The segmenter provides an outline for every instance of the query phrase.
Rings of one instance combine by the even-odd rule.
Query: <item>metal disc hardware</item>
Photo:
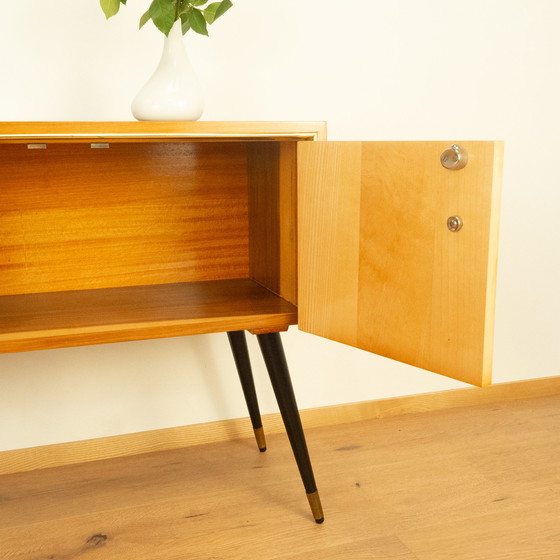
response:
[[[447,225],[448,229],[452,232],[457,232],[462,228],[463,224],[463,223],[462,219],[458,216],[450,216],[447,221]]]
[[[454,144],[442,153],[440,157],[440,161],[443,167],[450,170],[459,170],[463,168],[467,165],[468,159],[468,154],[466,150],[458,145]]]

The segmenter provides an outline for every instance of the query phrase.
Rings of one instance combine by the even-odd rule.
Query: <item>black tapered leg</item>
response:
[[[227,333],[244,394],[258,447],[261,452],[266,451],[266,442],[259,409],[253,376],[247,345],[246,339],[244,331],[233,331]]]
[[[313,515],[317,523],[322,523],[324,519],[322,508],[317,489],[307,447],[295,396],[279,332],[274,333],[258,334],[257,337],[267,368],[279,407],[306,492]]]

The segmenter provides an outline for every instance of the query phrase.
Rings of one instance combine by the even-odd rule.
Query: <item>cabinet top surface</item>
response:
[[[145,140],[161,139],[216,140],[232,141],[255,140],[323,140],[326,135],[326,126],[324,122],[212,122],[208,121],[196,122],[156,122],[152,121],[136,122],[117,121],[113,122],[0,122],[0,142],[27,141],[31,140],[74,141],[98,139]]]

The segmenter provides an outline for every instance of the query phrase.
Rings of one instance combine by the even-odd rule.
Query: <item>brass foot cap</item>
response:
[[[256,442],[260,452],[265,452],[267,448],[266,441],[264,433],[264,429],[262,427],[258,428],[255,428],[254,431]]]
[[[318,492],[316,490],[315,492],[307,494],[308,501],[315,521],[319,524],[324,522],[324,516],[322,507]]]

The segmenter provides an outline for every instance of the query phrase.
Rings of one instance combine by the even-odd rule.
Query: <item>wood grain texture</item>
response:
[[[439,161],[440,154],[452,143],[442,142],[400,142],[300,144],[299,217],[300,252],[300,329],[350,344],[396,360],[477,385],[490,383],[491,371],[497,240],[497,222],[503,146],[498,142],[465,142],[460,144],[469,152],[469,164],[462,171],[444,170]],[[451,233],[446,226],[448,216],[460,216],[465,224],[459,233]],[[349,316],[342,315],[347,307]]]
[[[0,452],[0,475],[135,455],[253,437],[253,430],[247,418],[240,418],[94,439]],[[400,415],[483,405],[498,405],[511,401],[560,395],[560,376],[497,384],[482,388],[463,388],[455,390],[395,397],[385,399],[300,410],[300,415],[305,428],[317,428],[391,417]],[[284,426],[279,412],[262,416],[267,436],[284,432]]]
[[[280,162],[279,142],[254,143],[248,149],[249,218],[250,258],[250,277],[267,288],[278,294],[280,290],[280,225],[279,202],[279,183],[278,179]]]
[[[325,125],[318,123],[4,123],[0,124],[0,166],[4,178],[0,198],[0,352],[7,352],[238,329],[261,333],[285,330],[298,319],[295,307],[271,294],[250,282],[226,282],[250,277],[293,304],[297,301],[296,141],[324,138]],[[88,142],[107,140],[103,149],[92,149]],[[28,149],[25,142],[41,145],[45,149]],[[227,298],[241,298],[227,306]]]
[[[322,122],[234,122],[210,122],[201,121],[197,122],[0,122],[0,142],[22,142],[48,140],[50,143],[59,141],[90,142],[102,139],[109,139],[114,142],[133,140],[140,142],[149,142],[156,138],[165,141],[173,141],[177,139],[186,139],[215,142],[217,140],[231,141],[260,140],[326,140],[326,124]]]
[[[279,204],[280,226],[279,239],[280,255],[280,288],[279,295],[297,306],[298,264],[297,223],[297,142],[281,142],[280,147],[279,186]]]
[[[248,146],[249,221],[250,257],[250,277],[295,305],[297,301],[297,142],[279,142],[255,143]]]
[[[2,188],[0,194],[0,295],[209,280],[248,277],[249,266],[247,214],[248,208],[245,144],[157,143],[142,144],[116,144],[107,149],[91,149],[85,144],[58,144],[45,150],[29,150],[23,145],[0,145],[0,167],[2,171]]]
[[[304,558],[410,560],[556,560],[560,553],[557,513],[560,508],[560,483],[557,466],[560,443],[558,426],[560,398],[556,396],[386,418],[307,430],[308,440],[325,507],[326,523],[320,527],[312,522],[286,437],[280,434],[268,437],[268,453],[257,453],[252,438],[165,452],[0,477],[0,538],[3,559],[83,558],[94,556],[102,560],[137,558],[176,560],[187,558],[222,558],[230,560],[300,560]]]
[[[332,150],[329,143],[327,149],[310,151],[299,148],[298,189],[299,294],[300,329],[358,347],[358,305],[360,229],[361,165],[361,145],[350,142],[336,143],[337,151]]]
[[[297,323],[297,308],[251,280],[245,279],[141,286],[6,296],[0,296],[0,352],[13,352],[92,344],[248,329],[286,330],[289,325]]]

